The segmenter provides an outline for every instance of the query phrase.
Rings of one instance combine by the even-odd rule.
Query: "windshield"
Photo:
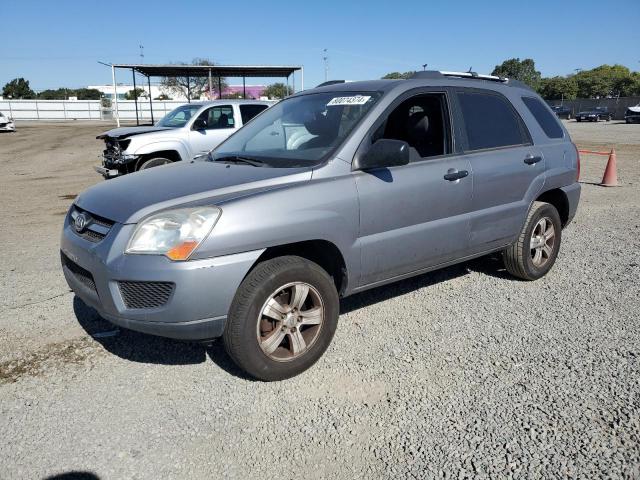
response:
[[[167,115],[157,122],[156,126],[177,128],[184,127],[195,113],[203,106],[199,105],[185,105],[180,107],[179,107],[167,114]]]
[[[335,92],[304,95],[283,100],[255,118],[212,152],[212,160],[220,160],[230,157],[240,157],[258,160],[267,166],[280,167],[308,166],[318,163],[341,143],[381,96],[379,92]]]

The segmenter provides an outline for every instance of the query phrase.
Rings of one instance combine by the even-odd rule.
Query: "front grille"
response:
[[[97,290],[92,274],[88,271],[78,265],[70,259],[61,251],[61,261],[63,266],[82,284],[89,289],[97,294]]]
[[[156,308],[165,305],[168,301],[174,289],[174,283],[168,282],[125,281],[119,281],[118,284],[122,298],[126,307],[130,309]]]
[[[113,226],[115,222],[93,214],[74,205],[71,211],[71,228],[75,234],[91,242],[96,243],[100,242],[108,233]],[[75,227],[75,221],[77,216],[82,213],[89,219],[87,226],[79,232]]]

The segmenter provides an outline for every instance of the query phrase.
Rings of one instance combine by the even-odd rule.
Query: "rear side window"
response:
[[[257,104],[249,104],[247,105],[240,105],[240,109],[243,125],[250,121],[254,117],[267,108],[267,105]]]
[[[554,115],[549,111],[541,101],[533,97],[522,97],[523,102],[535,118],[547,137],[552,138],[563,138],[563,131]]]
[[[511,104],[502,95],[474,92],[460,92],[458,97],[467,135],[468,145],[468,150],[475,150],[506,147],[531,143],[529,137],[519,116]]]

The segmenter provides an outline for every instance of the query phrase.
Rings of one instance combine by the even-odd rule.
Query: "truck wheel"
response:
[[[298,256],[282,256],[263,262],[256,266],[242,282],[236,293],[230,309],[223,337],[226,351],[239,367],[255,378],[264,381],[282,380],[299,374],[313,365],[322,355],[330,344],[336,330],[339,312],[339,297],[334,283],[328,273],[317,264]]]
[[[169,159],[161,157],[157,157],[146,160],[144,160],[140,165],[138,169],[138,170],[142,170],[158,166],[165,165],[173,162]]]
[[[516,242],[503,251],[503,258],[505,266],[508,272],[517,277],[526,280],[537,280],[546,274],[552,267],[556,260],[561,243],[561,221],[558,212],[554,206],[548,203],[535,201],[532,205],[521,233]]]

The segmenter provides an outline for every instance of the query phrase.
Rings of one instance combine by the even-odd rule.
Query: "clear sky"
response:
[[[330,78],[355,80],[377,78],[389,72],[421,69],[424,63],[437,70],[472,70],[489,74],[495,65],[510,57],[533,58],[544,76],[572,73],[576,68],[588,69],[604,63],[625,65],[633,70],[640,70],[640,0],[538,0],[378,1],[356,2],[327,0],[310,2],[269,0],[225,2],[213,1],[98,1],[88,0],[48,1],[20,0],[0,9],[0,86],[15,77],[26,77],[34,89],[83,86],[111,82],[110,70],[96,62],[138,63],[140,44],[144,45],[144,63],[165,63],[190,60],[195,57],[206,57],[223,64],[285,64],[304,65],[306,88],[324,81],[323,48],[328,49]],[[118,79],[129,83],[130,74]]]

